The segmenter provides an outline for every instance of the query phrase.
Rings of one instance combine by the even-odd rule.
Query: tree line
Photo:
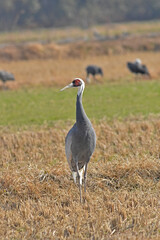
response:
[[[158,0],[101,0],[0,0],[0,31],[7,31],[24,28],[36,28],[43,27],[47,28],[52,27],[79,26],[85,28],[89,27],[95,24],[109,23],[114,22],[131,21],[135,20],[138,21],[156,19],[160,18],[160,1]]]

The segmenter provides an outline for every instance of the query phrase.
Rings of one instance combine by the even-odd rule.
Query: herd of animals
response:
[[[137,76],[138,74],[145,75],[149,77],[151,77],[151,76],[148,70],[146,65],[142,64],[142,62],[141,60],[137,58],[134,62],[127,62],[127,66],[129,70]],[[98,81],[96,79],[96,75],[101,75],[103,78],[103,71],[101,67],[94,65],[90,65],[86,67],[86,82],[88,83],[92,82],[91,81],[90,77],[91,75],[94,80],[94,81]],[[5,85],[7,81],[14,81],[15,79],[14,75],[12,73],[2,70],[0,70],[0,79],[3,83],[5,87]]]
[[[77,98],[76,105],[76,122],[70,130],[67,135],[65,139],[65,151],[67,160],[71,171],[73,176],[74,182],[78,184],[80,196],[80,202],[82,202],[82,179],[84,184],[84,193],[86,191],[87,168],[91,157],[95,149],[96,145],[96,134],[92,125],[84,110],[82,102],[82,97],[85,86],[85,82],[79,78],[75,78],[72,82],[61,90],[62,91],[69,88],[78,88]],[[135,62],[128,62],[127,65],[130,71],[136,74],[140,74],[150,76],[149,72],[146,66],[142,64],[140,59],[136,59]],[[86,78],[86,82],[90,82],[89,78],[91,74],[94,79],[97,74],[103,75],[103,71],[99,66],[91,65],[86,68],[87,77]],[[10,80],[15,80],[14,75],[10,73],[4,71],[0,71],[0,78],[4,84]],[[84,200],[85,202],[85,197]]]

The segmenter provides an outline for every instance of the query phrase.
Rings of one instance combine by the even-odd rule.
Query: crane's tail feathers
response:
[[[80,176],[80,185],[82,185],[82,181],[84,174],[85,168],[85,164],[84,167],[78,171]],[[76,185],[77,172],[72,172],[73,179]]]

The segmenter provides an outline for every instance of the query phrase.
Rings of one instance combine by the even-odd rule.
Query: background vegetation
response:
[[[146,0],[129,0],[131,1],[123,0],[76,0],[78,1],[72,0],[33,0],[4,0],[6,1],[0,0],[0,30],[11,30],[19,28],[51,27],[74,26],[80,26],[86,28],[94,24],[106,23],[138,20],[143,20],[158,19],[160,10],[160,4],[158,0],[152,0],[154,1]]]

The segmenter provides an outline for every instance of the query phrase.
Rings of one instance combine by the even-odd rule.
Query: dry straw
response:
[[[79,204],[79,193],[77,188],[73,182],[65,157],[64,148],[64,137],[70,127],[69,122],[63,130],[58,125],[53,128],[43,128],[33,131],[25,131],[14,133],[9,132],[5,134],[2,130],[0,140],[0,165],[1,169],[0,180],[0,231],[1,239],[149,239],[159,239],[160,235],[160,200],[159,196],[160,186],[160,163],[159,159],[160,145],[160,120],[157,118],[152,118],[145,120],[141,118],[124,120],[123,122],[115,121],[111,124],[104,121],[94,124],[98,138],[96,151],[89,165],[86,200],[85,204]]]

